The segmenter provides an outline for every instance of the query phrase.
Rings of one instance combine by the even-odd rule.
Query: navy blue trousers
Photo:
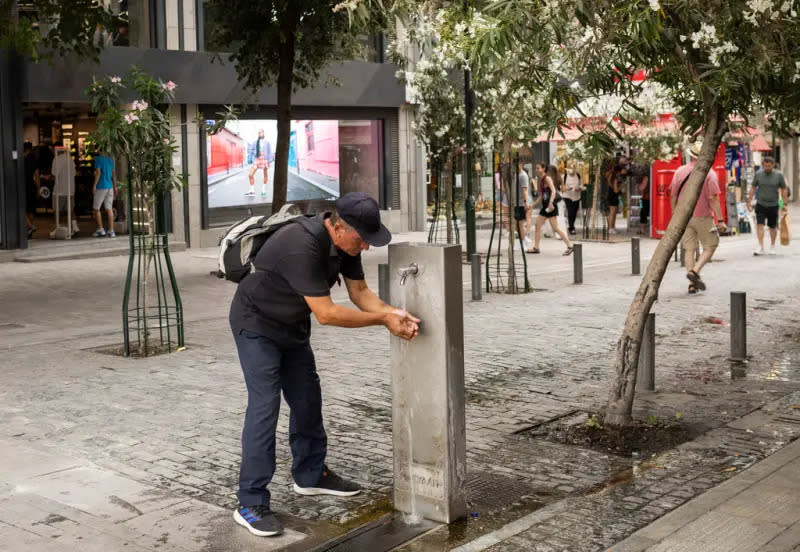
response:
[[[309,344],[295,348],[283,348],[261,335],[245,330],[234,335],[248,393],[248,401],[242,435],[242,458],[238,496],[242,506],[270,505],[270,494],[267,488],[274,474],[276,465],[275,448],[276,430],[282,393],[290,409],[289,441],[293,457],[292,474],[296,483],[302,487],[314,486],[321,476],[327,450],[327,439],[323,424],[321,390],[313,353]]]

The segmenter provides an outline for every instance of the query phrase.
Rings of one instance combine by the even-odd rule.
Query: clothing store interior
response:
[[[96,118],[89,113],[89,104],[27,103],[23,107],[25,186],[26,192],[26,224],[29,240],[70,239],[90,238],[97,228],[93,214],[94,158],[97,153],[90,139],[91,134],[96,128]],[[125,217],[121,193],[114,202],[114,217],[117,222]]]

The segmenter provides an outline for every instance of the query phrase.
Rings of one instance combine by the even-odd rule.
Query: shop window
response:
[[[345,192],[363,191],[379,201],[384,169],[383,120],[352,120],[316,119],[291,121],[289,148],[289,175],[287,198],[289,202],[332,202]],[[273,119],[240,119],[228,123],[220,133],[206,137],[206,159],[207,205],[212,212],[217,211],[227,216],[231,209],[253,207],[271,202],[274,156],[277,137],[277,121]],[[266,161],[259,161],[254,154],[256,141],[261,131],[266,141],[265,149],[269,152]]]
[[[150,46],[149,19],[151,4],[150,0],[101,0],[104,6],[118,18],[113,28],[98,27],[95,31],[93,39],[96,43],[105,47],[114,46],[126,47],[131,46],[146,48]],[[29,18],[33,23],[34,28],[38,28],[42,34],[47,34],[58,22],[57,20],[45,19],[39,15],[34,2],[18,2],[19,16]]]
[[[212,52],[221,52],[230,51],[232,45],[216,42],[213,37],[213,31],[214,21],[213,12],[204,0],[196,0],[203,5],[198,10],[198,44],[200,50]],[[382,32],[358,36],[359,45],[352,60],[382,63],[386,60],[386,46],[387,40]]]
[[[378,32],[373,34],[359,36],[360,48],[354,59],[359,61],[363,61],[375,63],[383,63],[385,60],[385,39],[383,33]]]

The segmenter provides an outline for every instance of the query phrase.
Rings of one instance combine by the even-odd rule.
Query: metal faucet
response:
[[[399,269],[398,272],[400,275],[400,286],[404,285],[408,275],[412,275],[416,276],[419,271],[419,267],[417,263],[411,263],[408,267]]]

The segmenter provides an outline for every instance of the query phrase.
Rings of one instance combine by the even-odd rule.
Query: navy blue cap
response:
[[[340,197],[335,204],[336,210],[341,219],[354,228],[365,242],[373,246],[380,247],[387,245],[391,240],[391,232],[380,222],[380,210],[377,202],[365,192],[350,192]]]

